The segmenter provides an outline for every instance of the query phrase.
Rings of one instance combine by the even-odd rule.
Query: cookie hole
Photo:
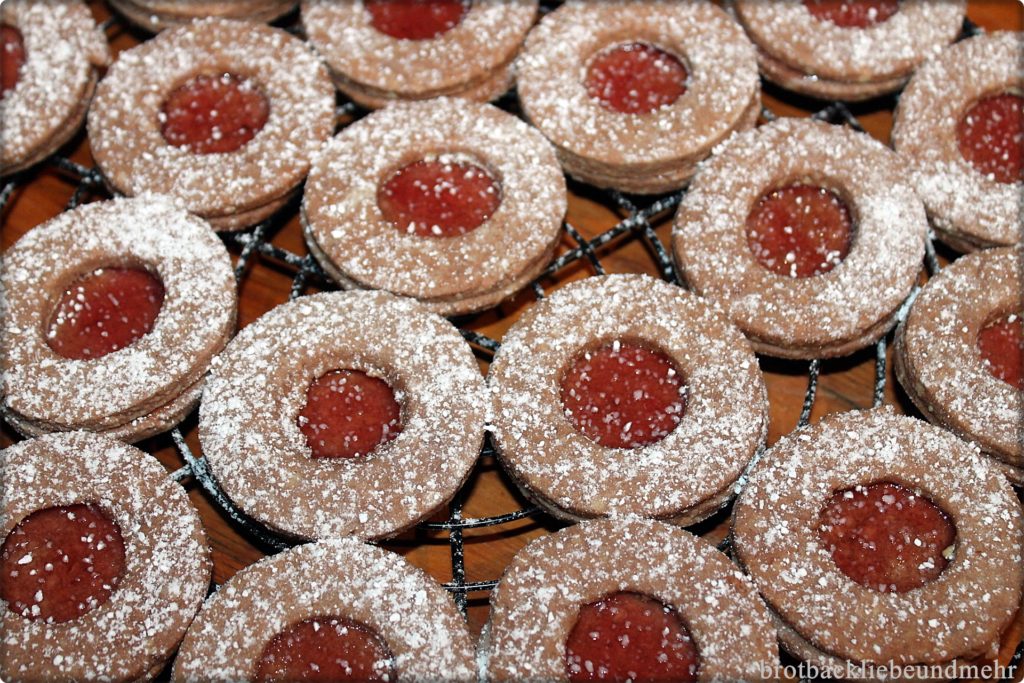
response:
[[[99,268],[73,282],[61,295],[55,306],[46,329],[45,337],[48,347],[62,357],[78,360],[97,359],[129,346],[152,331],[163,304],[165,291],[162,281],[147,269],[139,267],[108,266]]]
[[[445,154],[416,161],[400,168],[378,187],[377,202],[384,219],[400,231],[422,237],[446,238],[462,236],[479,228],[498,210],[502,201],[501,185],[494,175],[482,165],[463,155]]]
[[[771,190],[760,198],[747,217],[746,232],[748,246],[760,265],[775,274],[793,278],[813,277],[830,272],[848,256],[853,242],[853,219],[849,206],[836,192],[817,185],[798,183]]]
[[[270,102],[255,80],[228,73],[215,74],[200,74],[173,90],[163,104],[159,116],[162,136],[169,145],[186,149],[193,154],[203,155],[235,152],[242,148],[262,130],[270,116]]]
[[[956,529],[950,516],[920,492],[895,483],[879,482],[834,492],[819,514],[819,535],[825,547],[841,572],[856,583],[881,592],[905,593],[920,587],[938,578],[955,556]]]
[[[842,28],[869,28],[886,22],[899,11],[899,0],[803,0],[804,5],[816,19],[832,23]]]
[[[358,458],[371,454],[380,446],[396,438],[402,431],[400,392],[398,396],[387,381],[358,369],[339,369],[325,373],[312,382],[306,391],[306,401],[297,418],[297,423],[315,459]]]
[[[687,388],[685,379],[672,359],[666,354],[642,344],[626,340],[615,341],[586,350],[571,362],[563,374],[560,385],[562,406],[565,416],[577,431],[593,441],[605,447],[627,449],[638,448],[659,442],[672,433],[685,415],[687,403]]]
[[[457,27],[464,19],[470,8],[470,0],[363,0],[364,6],[370,14],[371,24],[377,31],[401,40],[428,40],[436,38]]]
[[[22,33],[14,26],[4,23],[0,25],[0,99],[17,85],[22,67],[26,60],[26,53]]]
[[[359,622],[338,616],[317,616],[298,622],[275,635],[265,646],[256,665],[255,681],[259,683],[278,681],[397,681],[393,654],[385,642],[375,630]]]
[[[565,670],[570,681],[610,680],[617,681],[696,681],[700,666],[698,649],[687,627],[676,611],[653,597],[636,592],[617,592],[581,607],[578,618],[566,641]]]
[[[614,45],[597,53],[590,61],[584,83],[589,95],[610,111],[627,114],[648,114],[673,104],[686,92],[689,73],[683,59],[668,51],[645,42],[640,41]]]
[[[957,140],[961,155],[978,172],[1002,184],[1011,184],[1024,181],[1024,97],[1017,93],[1007,92],[981,98],[970,106],[957,124]]]
[[[75,504],[41,509],[25,517],[7,536],[0,550],[0,596],[12,612],[32,621],[42,620],[48,623],[63,623],[73,620],[106,603],[121,581],[125,568],[125,544],[119,527],[96,504]]]
[[[977,347],[982,363],[987,371],[996,378],[1019,390],[1024,391],[1024,311],[1003,316],[991,321],[979,331],[977,342]]]

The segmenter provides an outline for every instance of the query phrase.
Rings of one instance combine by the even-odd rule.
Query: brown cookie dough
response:
[[[83,504],[95,505],[118,526],[125,544],[125,565],[119,581],[107,600],[71,621],[52,623],[42,619],[30,620],[10,610],[6,602],[1,602],[3,635],[0,650],[0,675],[6,681],[92,680],[128,681],[147,680],[159,673],[179,643],[206,595],[212,564],[200,519],[182,488],[169,478],[159,463],[141,451],[103,436],[80,433],[50,435],[20,443],[0,453],[4,490],[0,532],[5,538],[28,515],[47,508]]]
[[[167,28],[189,23],[194,19],[209,17],[246,20],[256,22],[268,23],[292,11],[298,5],[297,0],[110,0],[111,6],[132,23],[146,30],[155,33]]]
[[[302,212],[307,244],[327,273],[347,288],[381,289],[418,299],[432,310],[443,315],[465,314],[492,307],[529,284],[548,264],[560,239],[567,203],[565,182],[552,147],[540,134],[516,118],[492,106],[455,99],[439,99],[424,103],[398,103],[351,125],[326,145],[315,159],[305,191]],[[385,219],[379,200],[380,187],[399,169],[423,159],[447,159],[472,163],[494,176],[501,199],[496,211],[477,228],[459,236],[421,236]]]
[[[729,139],[702,168],[674,219],[673,248],[675,259],[691,289],[721,304],[759,352],[778,357],[804,359],[847,355],[876,341],[892,326],[895,315],[915,284],[923,258],[927,219],[920,201],[903,178],[903,168],[895,155],[877,141],[848,129],[803,119],[783,119]],[[793,277],[777,274],[760,265],[748,243],[747,219],[762,196],[795,183],[821,186],[837,194],[849,209],[853,223],[852,245],[846,258],[827,273],[811,277]]]
[[[905,667],[919,678],[928,676],[926,665],[956,665],[958,661],[994,654],[1003,629],[1010,623],[1020,604],[1024,570],[1021,554],[1024,524],[1020,503],[1005,478],[970,445],[927,423],[883,409],[829,416],[819,423],[783,438],[754,466],[748,483],[734,507],[732,539],[737,556],[776,615],[782,646],[793,654],[845,678],[847,663]],[[955,544],[942,552],[948,563],[937,577],[907,592],[885,592],[855,581],[841,571],[820,534],[822,508],[838,493],[883,482],[900,486],[940,508],[955,526]]]
[[[187,213],[167,198],[146,195],[133,199],[119,199],[87,205],[61,215],[29,232],[5,253],[0,302],[4,313],[0,336],[5,417],[20,431],[30,436],[55,431],[87,430],[104,433],[126,441],[136,441],[171,428],[194,408],[213,356],[220,352],[235,329],[237,295],[229,254],[206,222]],[[103,267],[142,268],[161,280],[165,294],[153,328],[128,346],[91,360],[62,357],[48,343],[47,336],[59,296],[81,277]]]
[[[518,64],[518,90],[524,114],[557,148],[562,165],[569,174],[593,185],[646,194],[675,190],[685,185],[693,174],[697,163],[709,155],[713,147],[736,131],[753,127],[760,112],[760,85],[753,46],[726,13],[710,3],[649,2],[569,2],[545,17],[530,35]],[[686,92],[673,102],[646,114],[628,114],[610,110],[589,94],[585,79],[594,57],[608,48],[639,43],[655,47],[681,60],[689,73]]]
[[[19,32],[24,46],[25,62],[21,65],[16,86],[0,98],[0,176],[6,176],[31,167],[54,153],[77,133],[85,116],[97,82],[99,69],[109,64],[110,56],[105,37],[97,27],[89,9],[80,0],[9,0],[0,11],[0,22]]]
[[[97,89],[97,99],[89,113],[88,126],[91,150],[111,189],[129,195],[151,191],[179,198],[188,210],[208,220],[218,230],[240,230],[269,217],[288,200],[307,174],[313,154],[332,133],[334,122],[334,93],[325,67],[304,43],[281,29],[220,19],[205,19],[161,33],[157,37],[121,54]],[[226,73],[252,80],[269,101],[269,119],[250,141],[231,153],[199,154],[169,143],[161,132],[161,110],[171,92],[198,76],[219,76]]]
[[[488,380],[494,403],[492,433],[500,458],[525,494],[556,516],[573,520],[624,513],[663,519],[679,525],[690,525],[711,515],[732,498],[736,482],[765,438],[768,418],[764,383],[756,359],[742,336],[717,309],[684,290],[646,276],[616,275],[573,282],[528,310],[507,334],[490,370]],[[585,352],[619,342],[645,347],[665,355],[675,365],[686,384],[686,412],[666,437],[639,448],[606,447],[577,430],[567,417],[560,386],[569,366]]]

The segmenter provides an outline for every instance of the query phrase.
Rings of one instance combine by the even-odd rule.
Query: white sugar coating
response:
[[[3,479],[0,533],[5,537],[18,522],[37,510],[64,505],[96,503],[119,527],[125,544],[125,570],[107,602],[68,622],[29,621],[15,614],[2,602],[2,637],[0,649],[0,676],[5,680],[135,680],[154,675],[179,642],[207,593],[211,564],[200,519],[182,488],[168,477],[161,465],[143,452],[105,437],[78,432],[25,441],[0,452],[0,475]]]
[[[235,283],[227,250],[206,222],[185,212],[173,199],[146,194],[135,199],[120,199],[90,204],[62,214],[28,232],[4,254],[4,268],[0,278],[0,299],[3,384],[4,408],[48,430],[107,429],[120,426],[168,403],[204,377],[212,356],[219,351],[234,328],[236,312]],[[60,357],[47,345],[45,336],[57,299],[76,279],[102,267],[114,265],[142,266],[162,280],[166,298],[150,332],[129,346],[94,360],[78,360]]]
[[[706,541],[666,524],[626,516],[605,520],[584,522],[532,542],[513,558],[492,597],[490,620],[479,645],[478,659],[483,681],[565,680],[565,643],[582,606],[616,592],[627,591],[648,595],[675,609],[688,628],[699,653],[701,680],[762,680],[758,673],[778,665],[777,647],[769,613],[749,579]]]
[[[996,32],[965,40],[952,46],[924,65],[915,75],[900,99],[892,134],[893,144],[908,168],[910,177],[943,239],[951,239],[957,248],[969,249],[1020,243],[1024,236],[1021,211],[1024,187],[1021,182],[1001,183],[975,169],[960,153],[957,132],[958,124],[975,102],[990,95],[1024,91],[1024,33]]]
[[[538,499],[558,515],[572,518],[631,513],[692,523],[712,513],[731,496],[731,487],[764,440],[767,427],[767,408],[764,383],[756,359],[746,342],[715,306],[682,289],[643,275],[612,275],[571,283],[528,310],[506,335],[487,377],[494,402],[492,433],[503,462],[527,495]],[[576,431],[563,412],[560,383],[566,368],[584,352],[615,341],[635,343],[661,351],[673,361],[686,382],[687,408],[682,420],[666,438],[637,450],[603,447]]]
[[[133,23],[153,32],[188,22],[195,18],[214,16],[258,22],[269,22],[291,11],[297,4],[297,0],[184,0],[112,0],[110,4],[122,15]]]
[[[414,301],[379,292],[336,292],[304,297],[276,308],[242,331],[216,360],[201,403],[199,432],[204,452],[223,490],[251,516],[281,531],[309,539],[353,534],[362,538],[388,537],[421,520],[450,499],[468,475],[482,445],[487,400],[484,383],[470,348],[451,324]],[[310,383],[328,371],[353,368],[384,379],[393,389],[401,406],[402,433],[359,459],[314,459],[297,422]]]
[[[0,21],[16,28],[22,35],[27,61],[20,67],[17,85],[0,99],[0,175],[31,158],[54,137],[66,138],[78,127],[94,85],[98,67],[106,65],[110,60],[106,39],[98,29],[88,8],[78,0],[7,0],[0,11]]]
[[[400,681],[474,681],[472,642],[463,617],[458,613],[450,596],[432,578],[397,555],[347,537],[303,545],[262,560],[241,571],[219,589],[205,604],[185,639],[174,666],[172,681],[214,680],[218,681],[251,680],[262,649],[276,634],[297,623],[316,616],[340,616],[359,622],[376,631],[395,656],[394,663]]]
[[[897,12],[885,21],[866,28],[843,28],[830,21],[815,18],[802,0],[736,0],[736,13],[754,42],[771,57],[805,73],[841,82],[858,83],[881,81],[908,75],[922,62],[953,41],[960,31],[967,6],[967,0],[902,0]]]
[[[873,342],[886,331],[895,312],[913,288],[922,263],[927,220],[922,204],[904,178],[903,168],[895,154],[867,135],[824,123],[790,117],[732,137],[702,165],[676,217],[673,234],[673,252],[688,284],[699,294],[718,301],[761,352],[796,358],[844,355]],[[836,192],[849,208],[854,222],[852,248],[844,261],[828,273],[808,278],[793,278],[772,273],[759,264],[747,241],[747,218],[762,195],[794,183],[818,185]]]
[[[305,178],[312,156],[334,128],[334,91],[325,67],[309,46],[285,31],[255,24],[219,19],[206,19],[160,33],[157,37],[121,54],[97,89],[96,102],[89,112],[88,127],[91,150],[107,181],[119,192],[132,195],[151,190],[180,198],[190,211],[209,217],[222,217],[255,209],[285,197]],[[232,73],[253,80],[270,102],[269,120],[253,139],[235,152],[217,154],[193,154],[185,148],[168,145],[161,133],[160,111],[170,92],[198,75]]]
[[[752,103],[758,101],[760,88],[754,48],[738,26],[722,10],[707,2],[587,2],[572,0],[544,18],[531,33],[517,63],[519,95],[526,117],[563,151],[592,163],[634,166],[638,173],[698,160],[743,121]],[[610,111],[588,93],[585,81],[590,57],[612,45],[644,41],[681,58],[688,70],[687,92],[674,103],[647,115],[628,115]]]
[[[760,459],[734,509],[733,538],[738,557],[781,620],[818,649],[848,660],[897,664],[938,663],[987,653],[1018,609],[1024,577],[1024,515],[1012,489],[999,470],[971,446],[943,430],[916,419],[893,414],[890,408],[829,416],[820,423],[783,438]],[[839,570],[818,533],[820,512],[834,492],[876,482],[897,483],[924,495],[949,515],[957,530],[954,557],[939,578],[907,593],[883,593],[854,582]]]

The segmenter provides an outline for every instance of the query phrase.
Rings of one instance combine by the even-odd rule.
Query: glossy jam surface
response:
[[[856,583],[883,592],[907,592],[934,580],[940,575],[954,555],[956,530],[948,515],[928,499],[900,485],[889,483],[876,483],[835,493],[820,513],[820,537],[839,569]]]
[[[379,445],[395,439],[402,430],[400,405],[387,382],[358,370],[344,369],[329,372],[316,379],[307,390],[307,400],[297,420],[299,428],[305,436],[314,458],[353,458],[368,455]]]
[[[972,105],[959,123],[957,129],[958,144],[962,156],[980,173],[993,176],[997,182],[1007,184],[1024,181],[1024,97],[1007,93],[984,98]]]
[[[844,28],[868,28],[883,23],[892,17],[899,9],[899,0],[804,0],[804,4],[807,8],[817,19],[830,22]]]
[[[687,90],[688,72],[681,60],[672,54],[648,44],[636,42],[615,46],[598,53],[591,62],[585,81],[588,94],[599,101],[606,109],[625,114],[648,114],[677,101]]]
[[[228,73],[217,75],[199,75],[172,92],[164,103],[161,113],[161,131],[168,144],[178,147],[186,147],[191,153],[200,155],[232,152],[241,148],[255,137],[267,122],[270,112],[270,103],[257,84],[250,80]]]
[[[468,0],[364,0],[364,5],[370,14],[373,27],[380,32],[395,38],[407,40],[427,40],[439,37],[459,25],[468,11],[470,4]]]
[[[492,216],[501,204],[501,190],[499,184],[487,170],[469,162],[450,159],[416,161],[400,169],[378,188],[378,205],[385,219],[401,231],[425,237],[452,237],[464,235],[476,229]]]
[[[96,506],[79,504],[38,510],[21,521],[8,535],[0,549],[0,596],[11,611],[28,619],[60,623],[75,619],[106,602],[117,588],[125,567],[125,546],[119,527]]]
[[[325,616],[308,619],[290,627],[273,637],[264,648],[256,667],[255,682],[315,681],[329,682],[340,681],[396,681],[392,652],[378,634],[365,625],[340,617]]]
[[[984,365],[993,376],[1024,392],[1024,317],[1019,313],[1005,316],[986,326],[979,334],[977,344]]]
[[[626,343],[616,343],[582,354],[568,369],[561,382],[561,399],[566,416],[578,431],[603,446],[614,448],[637,448],[659,441],[671,433],[682,419],[686,408],[686,389],[684,380],[670,358],[662,353]]]
[[[663,681],[684,682],[697,680],[699,654],[687,628],[675,611],[652,597],[632,592],[618,592],[581,607],[579,616],[566,641],[566,673],[570,681],[609,681],[626,682]]]
[[[7,92],[15,87],[19,79],[21,68],[26,60],[26,53],[22,36],[19,30],[9,24],[0,24],[0,97],[4,96]]]
[[[61,296],[52,315],[47,333],[47,343],[54,352],[66,358],[85,360],[98,358],[128,346],[151,331],[162,307],[165,291],[160,279],[144,269],[110,267],[99,269],[73,283]]]
[[[812,277],[829,272],[845,259],[852,245],[852,218],[846,205],[835,193],[823,188],[806,185],[792,185],[772,191],[762,197],[754,207],[747,219],[747,242],[752,252],[763,267],[776,274],[796,278]]]

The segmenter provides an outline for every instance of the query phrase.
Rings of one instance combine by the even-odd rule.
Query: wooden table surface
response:
[[[47,164],[20,178],[4,211],[2,242],[4,250],[26,231],[63,211],[75,188],[75,179]],[[465,532],[466,581],[497,579],[513,554],[531,540],[562,526],[543,514],[508,524]],[[872,347],[849,358],[823,363],[817,400],[812,413],[812,421],[828,413],[871,406],[876,350]],[[266,554],[227,522],[222,512],[206,498],[194,481],[184,482],[206,526],[214,556],[214,579],[218,584]],[[807,364],[761,358],[769,393],[771,419],[769,444],[793,429],[797,423],[807,384]],[[294,270],[273,260],[254,258],[240,285],[240,326],[244,326],[288,299]],[[504,513],[526,505],[492,458],[483,458],[466,486],[464,516],[480,517]],[[443,582],[452,579],[447,533],[416,530],[383,544]],[[624,219],[605,196],[574,186],[567,220],[586,237],[600,233]],[[657,272],[650,248],[636,235],[628,234],[613,241],[598,253],[608,272]],[[968,17],[985,30],[1008,28],[1022,30],[1022,12],[1019,0],[970,0]],[[499,340],[512,322],[535,298],[529,290],[496,310],[474,317],[466,326]],[[852,107],[857,119],[871,135],[888,143],[892,119],[891,108],[878,103]],[[273,244],[299,254],[307,254],[294,210],[272,238]],[[766,93],[764,106],[780,116],[806,116],[822,106],[785,96],[784,100]],[[137,444],[161,460],[171,471],[184,464],[168,434]],[[107,31],[115,53],[138,43],[144,36],[115,23]],[[486,592],[470,594],[468,617],[472,631],[477,632],[487,618]],[[584,260],[559,272],[557,279],[542,283],[548,292],[562,282],[594,274]],[[901,412],[914,411],[892,378],[890,362],[884,400]],[[85,136],[83,132],[61,153],[88,167],[93,166]],[[728,518],[721,513],[697,529],[716,543],[724,537]],[[1024,630],[1019,622],[1006,636],[1001,661],[1008,661]],[[181,426],[194,453],[199,453],[195,414]],[[655,228],[666,246],[670,232],[670,213]],[[106,6],[95,0],[91,3],[98,20],[110,16]],[[5,446],[20,438],[4,424],[1,443]],[[956,257],[939,249],[943,258]],[[564,248],[575,246],[566,238]]]

